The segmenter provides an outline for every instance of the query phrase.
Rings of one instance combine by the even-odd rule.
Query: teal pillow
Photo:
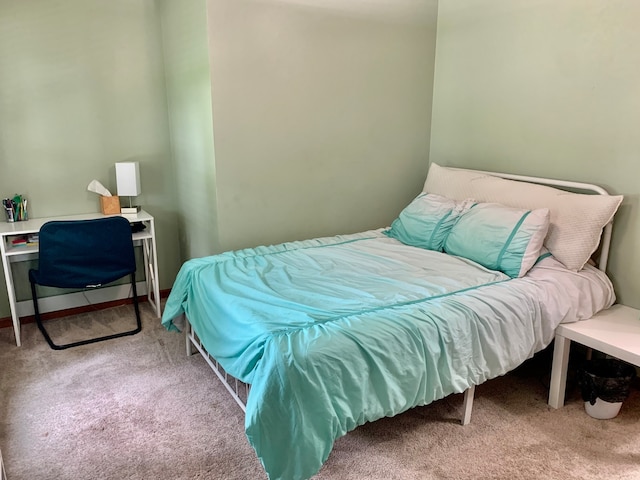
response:
[[[399,215],[393,222],[390,229],[384,232],[388,236],[396,239],[405,244],[430,250],[439,251],[443,250],[444,243],[451,229],[459,217],[464,205],[442,196],[432,194],[422,193],[411,202]]]
[[[466,258],[493,270],[501,271],[512,278],[521,277],[534,265],[538,258],[549,227],[549,210],[545,208],[533,210],[516,209],[493,203],[478,203],[465,212],[454,225],[446,239],[444,252]]]

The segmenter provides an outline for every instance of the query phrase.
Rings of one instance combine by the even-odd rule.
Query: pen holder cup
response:
[[[106,215],[119,214],[121,213],[119,197],[117,196],[100,196],[100,200],[101,208],[102,213]]]
[[[7,222],[10,223],[28,220],[27,199],[22,195],[17,194],[12,198],[3,198],[3,207],[5,211],[5,217]]]

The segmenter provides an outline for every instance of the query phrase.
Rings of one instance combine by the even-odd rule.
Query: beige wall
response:
[[[115,161],[138,160],[140,164],[143,194],[138,199],[141,205],[156,217],[161,288],[170,288],[179,266],[174,204],[174,184],[170,156],[159,20],[152,0],[117,0],[106,2],[98,0],[30,1],[0,0],[0,196],[8,196],[18,192],[28,196],[31,216],[38,217],[99,211],[98,196],[85,190],[91,179],[98,179],[115,192]],[[0,318],[10,316],[3,275],[0,284]]]
[[[163,45],[172,153],[174,164],[174,177],[177,191],[178,227],[180,238],[180,258],[184,260],[195,257],[210,255],[218,249],[216,186],[211,102],[212,102],[206,7],[206,0],[157,0],[157,4],[162,21]]]
[[[640,2],[633,0],[610,1],[596,0],[439,0],[430,160],[443,164],[575,180],[600,184],[613,193],[625,194],[625,200],[616,218],[609,271],[621,302],[640,308],[640,222],[638,217],[640,184],[637,180],[640,151],[640,47]]]
[[[435,0],[390,0],[374,2],[359,0],[325,1],[247,0],[208,0],[208,8],[219,232],[220,250],[357,231],[387,225],[419,189],[426,173],[429,142],[437,5]]]

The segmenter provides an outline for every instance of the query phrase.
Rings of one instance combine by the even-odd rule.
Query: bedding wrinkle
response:
[[[246,407],[245,432],[270,479],[302,479],[314,476],[329,456],[335,440],[358,426],[459,392],[509,371],[550,342],[557,324],[573,315],[588,314],[574,305],[572,297],[560,292],[583,288],[594,276],[563,277],[552,256],[541,261],[524,277],[514,278],[459,257],[405,245],[377,230],[353,235],[244,250],[186,262],[181,269],[166,304],[162,322],[169,329],[174,329],[173,319],[184,312],[207,350],[230,374],[251,385]],[[603,294],[589,302],[595,308],[611,298]]]

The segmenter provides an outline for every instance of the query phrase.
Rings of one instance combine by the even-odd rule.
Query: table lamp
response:
[[[123,197],[129,197],[129,207],[121,207],[121,214],[137,214],[140,208],[132,205],[132,197],[136,197],[141,193],[139,167],[139,162],[118,162],[115,164],[116,169],[117,195]]]

